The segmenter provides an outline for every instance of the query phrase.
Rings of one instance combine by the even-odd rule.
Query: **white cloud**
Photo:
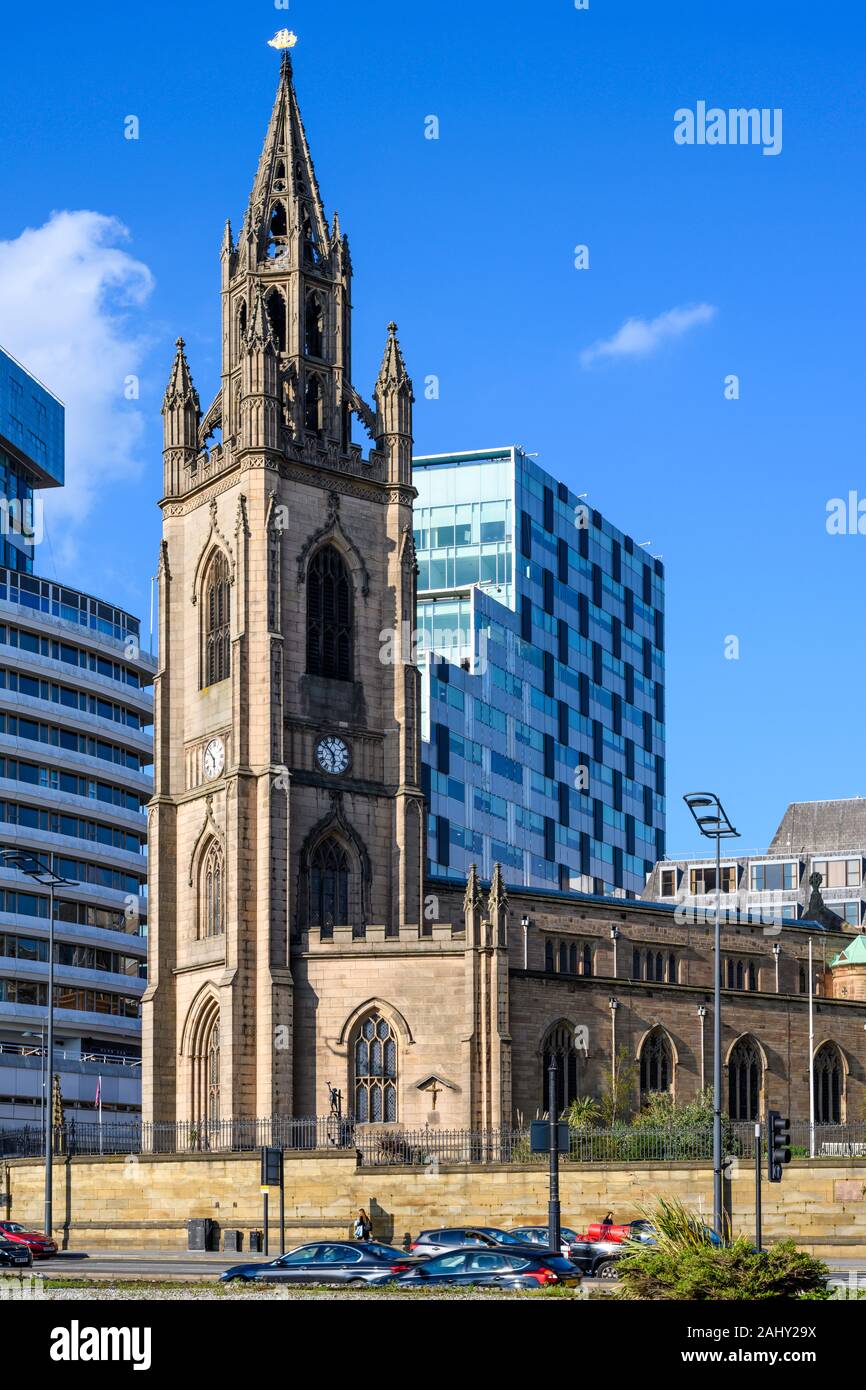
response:
[[[581,365],[587,367],[600,358],[646,356],[655,351],[665,340],[679,337],[693,327],[710,321],[717,313],[716,306],[703,303],[672,308],[650,321],[638,318],[629,318],[610,339],[598,341],[581,353]]]
[[[51,526],[55,548],[67,561],[75,555],[74,527],[85,518],[100,487],[136,473],[140,466],[138,450],[145,423],[139,404],[124,397],[124,378],[138,374],[149,343],[131,323],[131,312],[139,309],[153,289],[154,279],[148,267],[119,246],[130,234],[119,220],[91,211],[56,211],[42,227],[25,229],[15,240],[0,241],[0,342],[62,400],[66,408],[66,487],[43,495],[60,524]]]

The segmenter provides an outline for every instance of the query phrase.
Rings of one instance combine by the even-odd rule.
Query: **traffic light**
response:
[[[768,1133],[767,1157],[768,1173],[768,1181],[781,1183],[783,1166],[791,1161],[790,1138],[790,1119],[771,1109],[767,1115]]]

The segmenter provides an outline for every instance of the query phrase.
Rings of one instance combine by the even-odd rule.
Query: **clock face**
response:
[[[209,780],[213,780],[220,776],[225,764],[225,751],[222,739],[214,738],[206,745],[203,762],[205,776]]]
[[[330,736],[320,740],[316,747],[315,754],[318,765],[325,772],[331,775],[339,775],[344,773],[348,770],[350,763],[350,754],[348,746],[341,738]]]

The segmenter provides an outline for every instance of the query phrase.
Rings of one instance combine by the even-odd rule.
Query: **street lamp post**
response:
[[[700,1086],[702,1093],[705,1089],[705,1025],[706,1009],[705,1005],[700,1004],[697,1011],[700,1022]]]
[[[48,888],[49,908],[48,969],[46,1065],[46,1078],[44,1102],[44,1157],[45,1179],[44,1204],[44,1231],[50,1238],[53,1226],[53,1075],[54,1053],[54,951],[55,889],[58,885],[77,886],[77,882],[66,879],[53,870],[50,861],[28,852],[15,850],[2,850],[0,860]]]
[[[694,819],[700,834],[716,841],[716,899],[714,941],[714,998],[713,1045],[713,1226],[720,1239],[724,1239],[722,1207],[722,1134],[721,1117],[722,1097],[721,1074],[721,1022],[720,1007],[721,985],[721,839],[738,837],[738,833],[730,821],[716,793],[701,792],[686,794],[684,799]]]

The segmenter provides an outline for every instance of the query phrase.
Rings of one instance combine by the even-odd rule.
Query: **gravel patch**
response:
[[[396,1290],[284,1289],[255,1287],[185,1285],[181,1284],[155,1285],[106,1282],[98,1285],[91,1283],[68,1287],[44,1289],[44,1300],[81,1302],[90,1301],[343,1301],[354,1299],[369,1301],[485,1301],[557,1299],[581,1299],[580,1290],[570,1290],[552,1294],[515,1291],[456,1289],[431,1291],[423,1290]]]

